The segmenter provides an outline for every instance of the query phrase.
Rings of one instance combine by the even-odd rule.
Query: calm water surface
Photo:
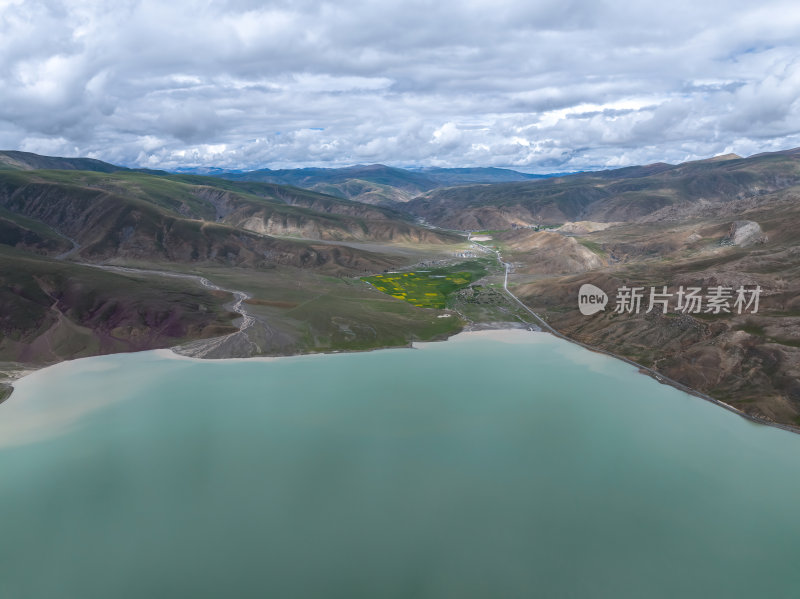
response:
[[[0,407],[0,598],[304,598],[703,597],[800,597],[800,436],[760,426],[638,374],[634,367],[542,334],[518,332],[461,335],[450,341],[407,349],[257,361],[204,362],[169,358],[159,352],[99,357],[58,365],[21,380],[13,397]]]

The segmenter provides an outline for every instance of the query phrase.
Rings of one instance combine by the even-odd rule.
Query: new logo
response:
[[[584,315],[588,316],[604,310],[608,300],[607,294],[601,289],[591,284],[585,284],[580,287],[578,301],[578,305],[580,312]]]

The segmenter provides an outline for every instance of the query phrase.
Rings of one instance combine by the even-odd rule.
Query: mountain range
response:
[[[426,168],[410,170],[377,164],[338,168],[309,168],[276,170],[264,169],[244,172],[219,169],[178,169],[179,173],[196,174],[205,174],[236,181],[257,181],[296,186],[373,204],[390,204],[394,202],[405,202],[424,192],[438,188],[479,183],[490,183],[535,180],[549,176],[523,173],[513,170],[490,167],[486,168]]]

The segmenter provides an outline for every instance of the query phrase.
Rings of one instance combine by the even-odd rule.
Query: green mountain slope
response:
[[[0,171],[0,208],[40,223],[80,245],[78,255],[85,259],[106,260],[115,258],[188,262],[209,260],[256,266],[273,263],[300,266],[336,267],[369,269],[371,264],[385,268],[389,262],[345,246],[333,252],[333,246],[315,246],[306,240],[319,240],[444,243],[450,239],[415,225],[397,213],[302,190],[251,183],[243,190],[235,183],[225,182],[226,187],[211,186],[217,179],[194,178],[191,182],[133,172],[103,173],[62,171]]]
[[[154,174],[166,174],[165,172],[147,169],[130,169],[90,158],[74,157],[76,158],[44,156],[28,152],[16,151],[0,151],[0,170],[32,170],[49,169],[103,172],[108,173],[126,171],[144,172]]]

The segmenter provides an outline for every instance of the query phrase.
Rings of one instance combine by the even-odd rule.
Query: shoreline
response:
[[[47,364],[39,367],[28,365],[18,367],[14,366],[8,367],[4,367],[0,366],[0,373],[3,377],[0,381],[0,405],[10,398],[14,391],[14,386],[15,382],[29,375],[54,365],[55,364]]]
[[[41,373],[50,368],[68,367],[79,362],[108,356],[133,355],[145,352],[151,352],[162,359],[203,363],[256,362],[272,362],[280,360],[319,357],[341,354],[365,353],[382,350],[420,349],[419,345],[435,344],[451,340],[458,336],[495,334],[495,340],[505,332],[523,332],[527,333],[532,332],[518,327],[516,328],[496,328],[480,330],[463,330],[442,338],[436,338],[428,340],[416,340],[404,345],[384,346],[366,349],[338,350],[299,353],[268,356],[233,357],[225,358],[208,358],[190,355],[176,351],[182,345],[165,348],[157,348],[132,352],[120,352],[80,357],[35,367],[15,368],[4,371],[7,377],[4,381],[0,382],[0,408],[5,401],[13,396],[16,384],[30,376]],[[7,393],[3,394],[4,389],[8,389]]]
[[[530,331],[525,327],[494,327],[479,329],[465,329],[444,337],[425,340],[414,340],[404,345],[391,345],[362,349],[344,349],[301,352],[297,353],[243,357],[208,358],[187,354],[176,350],[182,348],[185,344],[175,346],[140,350],[133,352],[119,352],[107,354],[100,354],[69,359],[36,367],[27,367],[19,370],[19,374],[15,376],[11,375],[11,371],[5,371],[7,378],[0,382],[0,386],[6,384],[11,387],[17,382],[30,375],[38,373],[49,368],[61,366],[70,363],[107,356],[122,355],[131,355],[146,352],[151,352],[165,359],[207,363],[240,362],[270,362],[292,358],[301,358],[317,356],[328,356],[338,354],[349,354],[398,349],[419,349],[416,345],[442,343],[462,335],[502,333],[507,331],[536,332],[542,331]],[[0,367],[0,373],[4,372]]]
[[[306,358],[397,349],[422,349],[421,346],[455,340],[459,337],[463,338],[475,336],[487,337],[493,340],[509,343],[520,342],[509,337],[509,332],[512,336],[521,335],[537,335],[548,334],[557,339],[607,357],[619,360],[636,368],[638,373],[650,377],[658,382],[672,387],[679,391],[706,401],[755,424],[763,425],[800,435],[800,428],[759,418],[745,413],[730,405],[663,375],[630,359],[601,348],[596,348],[572,339],[548,326],[544,322],[546,329],[534,331],[521,327],[490,328],[475,330],[462,330],[443,339],[421,340],[413,341],[406,345],[388,346],[365,349],[321,351],[270,356],[234,357],[226,358],[205,358],[177,353],[174,348],[158,348],[144,351],[151,352],[164,359],[207,363],[246,362],[271,362],[293,358]],[[11,397],[16,383],[33,374],[39,373],[51,367],[64,366],[78,361],[96,358],[102,355],[65,360],[54,364],[45,365],[40,368],[24,368],[16,369],[13,377],[7,370],[8,379],[0,383],[0,405]],[[2,387],[10,388],[10,392],[2,398]],[[119,354],[101,354],[106,355],[133,354],[142,352],[119,352]]]

